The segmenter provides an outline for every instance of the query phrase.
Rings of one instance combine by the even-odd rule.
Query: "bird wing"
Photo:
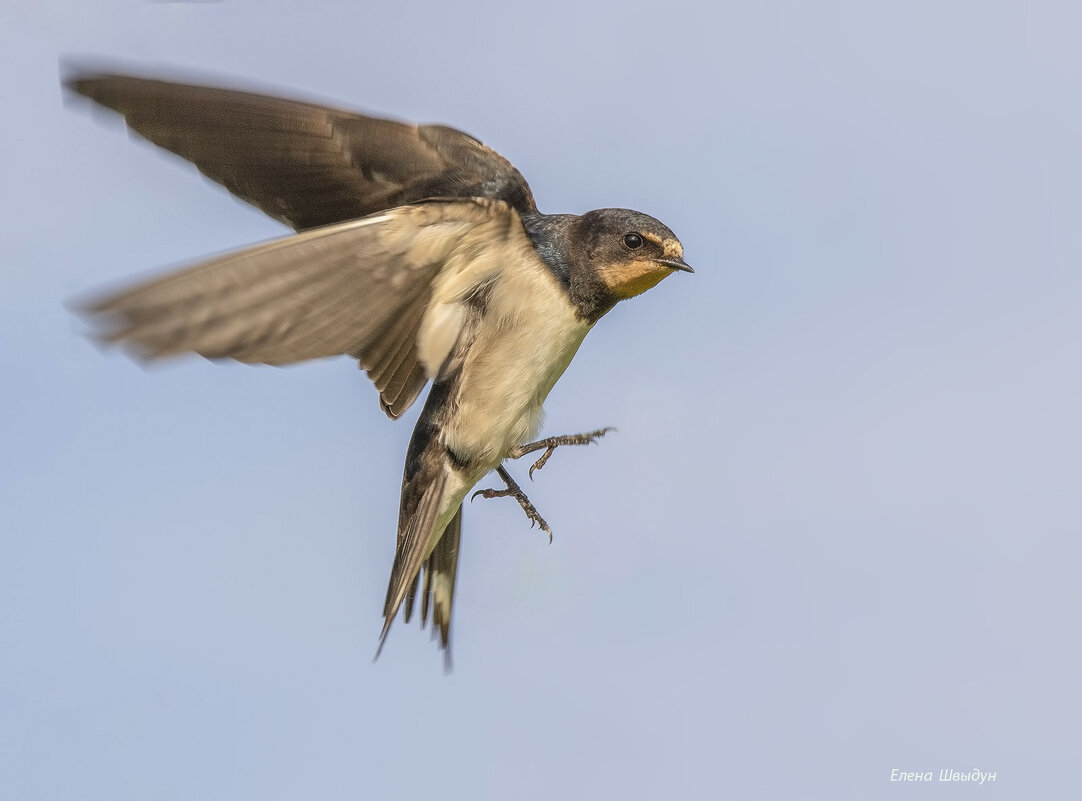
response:
[[[230,358],[249,363],[282,364],[342,354],[356,356],[380,391],[381,405],[395,418],[410,406],[428,379],[437,376],[447,350],[429,345],[423,354],[417,349],[422,329],[433,312],[430,308],[434,282],[442,271],[457,275],[498,266],[526,246],[518,214],[502,202],[479,199],[420,204],[297,234],[213,259],[84,305],[104,340],[122,343],[147,360],[191,351],[209,358]],[[442,319],[429,324],[454,344],[466,319]]]
[[[74,69],[64,83],[70,90],[121,114],[132,131],[193,163],[205,175],[274,218],[299,231],[354,219],[382,210],[435,197],[485,197],[504,201],[523,214],[537,212],[530,188],[519,171],[502,156],[465,133],[442,125],[415,125],[360,115],[346,110],[253,93],[130,76]]]

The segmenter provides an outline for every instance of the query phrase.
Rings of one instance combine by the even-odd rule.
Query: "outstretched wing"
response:
[[[517,169],[496,152],[463,132],[440,125],[414,125],[369,117],[344,110],[253,93],[123,75],[74,70],[64,83],[69,89],[123,115],[128,126],[146,139],[192,162],[202,173],[274,218],[298,230],[337,223],[424,199],[481,197],[502,200],[522,214],[537,212],[530,188]]]
[[[379,390],[387,414],[397,418],[412,404],[427,380],[437,374],[446,354],[437,347],[419,355],[418,344],[436,277],[446,268],[455,273],[477,262],[498,264],[524,246],[518,215],[503,202],[477,200],[433,203],[401,207],[366,218],[308,231],[208,261],[82,306],[98,325],[101,338],[127,345],[148,360],[191,351],[209,358],[230,358],[249,363],[283,364],[346,353],[358,358]],[[448,343],[456,341],[458,331],[445,331]]]

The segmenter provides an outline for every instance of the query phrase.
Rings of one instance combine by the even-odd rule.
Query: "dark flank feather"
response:
[[[434,197],[485,197],[504,201],[524,215],[538,212],[531,191],[519,171],[499,154],[463,132],[441,125],[415,125],[365,116],[350,111],[259,94],[75,69],[71,70],[64,84],[71,90],[121,114],[133,132],[193,163],[201,172],[237,196],[298,231],[362,217],[375,212]]]

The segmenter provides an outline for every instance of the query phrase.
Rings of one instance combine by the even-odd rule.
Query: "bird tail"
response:
[[[451,666],[450,637],[449,632],[461,536],[462,508],[461,504],[425,563],[424,578],[424,590],[421,601],[421,626],[426,626],[429,607],[432,611],[433,638],[439,633],[441,647],[444,653],[445,666],[449,670]],[[405,611],[406,622],[410,620],[412,601],[417,585],[416,578]]]
[[[398,541],[384,608],[384,623],[376,656],[380,653],[394,618],[403,606],[406,622],[411,618],[419,585],[422,565],[425,571],[421,611],[422,626],[426,624],[431,607],[434,637],[438,630],[446,665],[450,666],[450,621],[461,534],[461,500],[466,488],[463,478],[451,460],[438,435],[438,425],[419,424],[407,454],[400,509]]]

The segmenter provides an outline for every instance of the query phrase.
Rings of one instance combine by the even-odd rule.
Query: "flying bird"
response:
[[[192,351],[207,358],[278,365],[344,354],[355,358],[377,387],[381,409],[394,420],[407,410],[430,381],[432,385],[406,452],[395,555],[384,608],[379,650],[400,608],[409,621],[420,586],[422,627],[430,614],[447,661],[464,499],[484,476],[495,470],[507,486],[473,494],[516,498],[528,518],[551,536],[550,528],[502,464],[542,450],[529,474],[542,467],[557,446],[594,442],[609,429],[537,440],[542,404],[592,327],[619,301],[641,294],[676,271],[693,272],[683,259],[683,246],[669,228],[648,215],[627,209],[600,209],[580,215],[540,213],[524,176],[501,155],[461,131],[441,125],[416,125],[361,115],[353,111],[230,89],[92,71],[75,71],[64,82],[69,90],[122,115],[131,131],[193,163],[206,176],[297,232],[290,236],[221,256],[95,301],[83,309],[99,326],[98,335],[150,360]]]

